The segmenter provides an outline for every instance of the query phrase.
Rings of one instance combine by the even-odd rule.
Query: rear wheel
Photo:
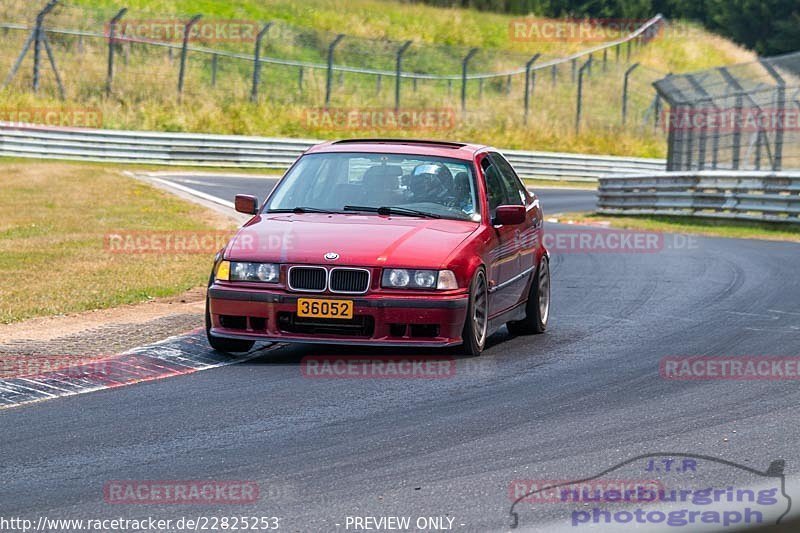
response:
[[[488,324],[488,286],[484,269],[480,268],[475,275],[471,284],[467,316],[465,322],[464,329],[462,334],[463,342],[462,350],[464,354],[472,356],[479,356],[484,349],[487,336]]]
[[[522,335],[543,333],[547,327],[550,309],[550,280],[549,261],[547,256],[543,256],[532,281],[526,306],[526,316],[522,321],[507,322],[507,328],[512,335]]]
[[[224,338],[215,336],[211,334],[211,320],[209,306],[209,300],[207,296],[205,310],[205,325],[207,338],[210,345],[214,350],[225,353],[242,352],[246,352],[252,349],[255,341],[249,340]]]

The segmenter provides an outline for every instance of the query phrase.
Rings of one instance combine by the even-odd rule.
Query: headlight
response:
[[[279,265],[270,263],[232,262],[222,261],[217,269],[216,279],[234,281],[267,282],[272,283],[277,282],[279,278]]]
[[[392,287],[405,287],[409,284],[410,280],[410,276],[408,271],[403,269],[393,269],[388,272],[388,276],[384,275],[386,279],[387,277],[388,285]]]
[[[416,271],[414,277],[414,281],[417,286],[422,287],[428,288],[434,286],[436,281],[436,273],[429,271]]]
[[[395,269],[384,269],[382,276],[382,287],[387,288],[432,289],[440,289],[442,290],[459,288],[452,271],[446,270],[439,271],[431,270]]]

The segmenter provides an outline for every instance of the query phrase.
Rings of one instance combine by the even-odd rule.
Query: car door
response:
[[[539,203],[539,199],[528,191],[510,163],[500,153],[492,152],[491,156],[503,179],[503,183],[510,198],[509,202],[518,205],[525,205],[525,223],[515,227],[514,236],[516,240],[519,257],[519,275],[527,280],[529,273],[536,269],[536,256],[542,224],[542,213]]]
[[[495,160],[488,154],[483,154],[479,162],[484,178],[489,211],[489,218],[492,229],[492,242],[487,263],[487,275],[489,286],[489,315],[493,316],[513,306],[516,302],[513,292],[509,290],[509,286],[514,285],[514,278],[519,272],[519,262],[516,239],[517,232],[514,226],[493,225],[496,208],[501,205],[509,205],[509,203],[520,203],[518,199],[514,202],[510,196],[502,175]]]
[[[509,284],[507,292],[508,298],[515,299],[514,303],[526,298],[527,282],[530,278],[530,274],[535,270],[539,231],[542,223],[542,216],[538,200],[533,194],[529,193],[508,161],[500,153],[492,152],[490,157],[500,173],[508,199],[509,204],[526,206],[526,222],[514,227],[513,237],[515,245],[517,271],[514,277],[515,281]]]

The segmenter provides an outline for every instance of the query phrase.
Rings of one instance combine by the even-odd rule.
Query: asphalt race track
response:
[[[796,381],[678,381],[661,378],[658,365],[664,356],[800,355],[800,244],[704,238],[680,239],[667,236],[659,250],[593,253],[565,251],[553,253],[553,311],[547,335],[509,338],[503,328],[480,359],[458,359],[455,374],[447,379],[308,379],[298,368],[303,356],[325,354],[423,354],[410,350],[374,350],[290,345],[243,363],[158,381],[0,410],[0,515],[60,518],[223,516],[278,516],[284,531],[346,531],[346,516],[452,517],[454,531],[502,531],[511,525],[509,486],[516,479],[581,479],[638,455],[660,452],[704,454],[763,470],[775,459],[786,460],[786,475],[792,481],[800,470],[799,390]],[[104,502],[103,485],[112,480],[199,480],[253,480],[261,488],[258,503],[243,505],[114,505]],[[231,201],[235,191],[266,196],[265,180],[224,178],[216,181],[198,177],[182,184]],[[520,528],[547,531],[570,524],[557,506],[518,506]],[[540,190],[546,214],[589,209],[593,204],[592,191]],[[708,473],[705,484],[728,483],[729,471]],[[548,231],[564,231],[566,226],[550,225]]]

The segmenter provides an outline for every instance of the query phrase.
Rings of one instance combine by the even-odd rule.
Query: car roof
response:
[[[306,154],[315,153],[346,153],[351,152],[384,153],[433,156],[467,160],[472,160],[477,152],[487,148],[485,145],[432,140],[402,139],[347,139],[349,140],[329,141],[316,145],[307,150]]]

